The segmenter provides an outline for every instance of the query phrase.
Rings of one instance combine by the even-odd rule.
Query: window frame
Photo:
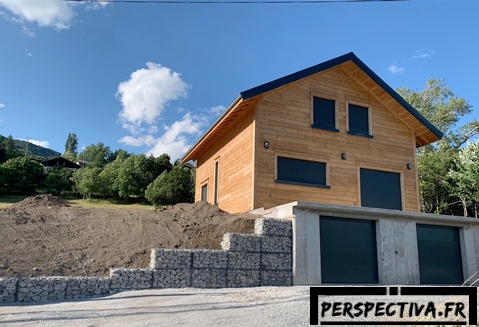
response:
[[[314,128],[328,131],[339,132],[338,111],[338,101],[336,98],[322,94],[316,93],[311,93],[311,127]],[[316,124],[315,123],[315,114],[314,99],[317,98],[332,101],[334,102],[334,128],[329,127],[327,126],[323,126]]]
[[[346,110],[347,130],[347,134],[350,135],[363,136],[361,137],[373,138],[372,123],[372,109],[370,105],[368,104],[362,103],[355,101],[346,101]],[[368,127],[368,131],[369,132],[365,133],[350,131],[350,105],[367,109],[367,113],[368,117],[367,119]]]
[[[323,157],[306,155],[302,155],[298,153],[292,153],[280,151],[276,151],[274,155],[274,179],[275,183],[281,184],[285,184],[302,186],[318,188],[329,189],[331,188],[330,184],[329,175],[329,160]],[[325,185],[313,183],[295,182],[297,181],[279,180],[278,177],[278,158],[280,157],[291,159],[305,161],[316,163],[324,164]]]

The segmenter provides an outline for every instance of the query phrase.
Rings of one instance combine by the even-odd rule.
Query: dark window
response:
[[[360,175],[361,205],[363,207],[370,207],[388,209],[402,210],[401,187],[400,174],[396,173],[373,170],[360,168]]]
[[[376,229],[374,221],[326,217],[320,217],[320,237],[321,279],[323,283],[378,283],[378,272],[376,242]]]
[[[424,225],[417,224],[417,231],[418,252],[419,260],[420,284],[462,284],[464,280],[463,277],[461,252],[460,247],[459,229],[452,227]]]
[[[277,157],[277,178],[276,182],[318,187],[323,187],[330,188],[326,184],[326,165],[325,163],[302,160],[283,157]]]
[[[206,184],[202,186],[201,191],[201,201],[203,201],[207,202],[208,198],[208,184]]]
[[[318,128],[335,131],[339,131],[336,126],[335,101],[316,97],[313,97],[313,123],[312,127]]]
[[[214,205],[217,205],[218,203],[218,196],[219,178],[219,161],[216,161],[215,164],[214,179],[215,177],[214,186]]]
[[[369,133],[369,108],[365,107],[349,104],[348,108],[349,126],[348,133],[368,137],[373,137]]]

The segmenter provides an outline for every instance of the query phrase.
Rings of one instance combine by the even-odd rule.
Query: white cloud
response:
[[[148,124],[154,124],[170,101],[176,100],[182,97],[186,97],[188,86],[185,82],[181,80],[180,74],[158,64],[148,62],[146,69],[140,69],[132,73],[129,80],[120,83],[116,95],[120,100],[123,106],[123,110],[119,114],[120,118],[124,123],[129,122],[138,126],[144,122]]]
[[[0,103],[0,108],[2,108],[6,106],[2,103]]]
[[[19,139],[23,141],[28,141],[30,143],[43,147],[48,148],[50,144],[49,143],[48,141],[42,141],[30,139],[26,140],[28,139]]]
[[[388,66],[388,70],[389,70],[391,74],[399,74],[403,73],[405,69],[403,67],[399,67],[396,63],[392,63],[392,64]]]
[[[0,6],[8,10],[13,16],[10,17],[6,12],[0,11],[0,16],[15,23],[22,25],[22,32],[31,37],[35,36],[34,28],[25,26],[27,23],[36,24],[41,27],[51,27],[57,30],[69,29],[76,14],[73,8],[81,2],[76,3],[60,0],[0,0]],[[103,9],[108,5],[109,1],[105,2],[89,1],[82,1],[80,4],[85,5],[85,11]]]
[[[213,107],[208,110],[211,114],[217,117],[221,115],[226,109],[226,107],[222,105],[217,106]]]
[[[0,123],[3,122],[2,118],[1,120],[0,118]]]
[[[151,135],[146,135],[138,137],[128,136],[123,137],[117,142],[123,143],[130,146],[141,146],[145,145],[150,146],[154,145],[155,141],[155,138]]]
[[[434,50],[423,51],[421,50],[417,50],[413,56],[409,59],[420,59],[430,57],[435,54]]]
[[[0,0],[0,5],[7,9],[15,15],[11,20],[24,25],[24,21],[35,23],[42,27],[52,27],[58,30],[64,29],[68,29],[75,14],[71,6],[66,1],[54,0],[44,0],[40,1],[36,0]]]
[[[161,137],[155,140],[156,144],[151,149],[147,151],[147,155],[153,154],[154,156],[158,156],[164,153],[168,153],[173,162],[174,161],[179,158],[181,158],[192,145],[187,139],[186,135],[196,135],[200,133],[205,122],[205,118],[193,116],[188,113],[183,116],[181,120],[175,122],[170,126],[164,126],[165,132]]]
[[[149,134],[153,134],[158,132],[158,127],[155,125],[153,125],[149,127],[148,132]]]

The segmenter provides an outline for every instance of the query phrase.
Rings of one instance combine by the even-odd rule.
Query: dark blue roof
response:
[[[436,136],[441,140],[443,133],[439,130],[415,109],[387,84],[366,65],[352,52],[346,54],[319,64],[294,73],[280,78],[245,91],[241,92],[241,97],[245,100],[288,84],[339,65],[350,60],[356,64],[360,68],[392,97]]]

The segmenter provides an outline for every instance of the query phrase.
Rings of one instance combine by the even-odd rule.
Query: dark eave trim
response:
[[[245,100],[270,91],[280,87],[294,82],[301,79],[334,67],[351,60],[382,88],[412,115],[426,127],[438,138],[442,140],[443,133],[438,129],[415,109],[377,75],[352,52],[346,54],[311,67],[301,70],[297,72],[280,78],[242,92],[239,95]]]

